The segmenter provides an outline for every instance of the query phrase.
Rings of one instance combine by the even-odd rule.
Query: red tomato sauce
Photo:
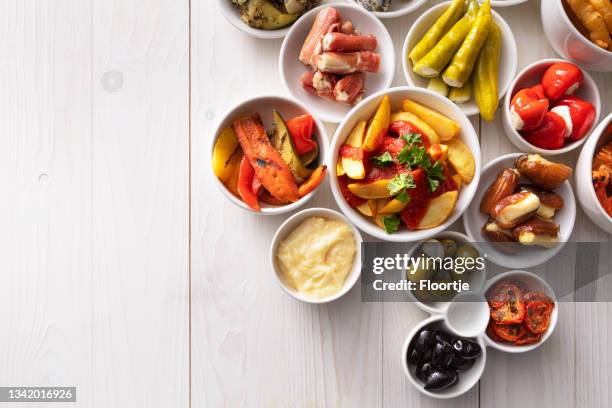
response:
[[[348,184],[353,182],[345,175],[338,177],[338,181],[341,192],[345,200],[346,200],[350,207],[354,208],[368,201],[357,196],[351,192],[348,188]]]
[[[351,158],[357,160],[363,160],[365,155],[365,154],[364,150],[360,147],[356,147],[345,144],[343,144],[340,148],[340,157],[347,158]]]

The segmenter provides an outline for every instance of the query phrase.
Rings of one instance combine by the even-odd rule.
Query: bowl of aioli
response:
[[[273,237],[270,253],[270,261],[279,285],[292,297],[307,303],[327,303],[337,299],[348,293],[358,280],[361,272],[361,249],[362,237],[358,230],[339,212],[323,208],[312,208],[298,212],[284,222]]]

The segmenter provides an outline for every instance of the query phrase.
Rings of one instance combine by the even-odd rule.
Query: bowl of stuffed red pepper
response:
[[[575,64],[559,59],[546,59],[534,63],[526,67],[518,74],[504,100],[503,113],[503,124],[505,132],[512,143],[522,151],[550,155],[566,153],[581,146],[589,136],[594,125],[598,122],[601,109],[601,100],[597,85],[589,74]]]
[[[303,105],[298,102],[279,96],[263,96],[250,99],[235,106],[220,120],[214,133],[210,149],[211,161],[215,183],[229,200],[241,208],[258,214],[269,215],[285,213],[296,209],[309,200],[325,178],[327,173],[326,158],[328,140],[325,128],[320,121],[309,113]]]

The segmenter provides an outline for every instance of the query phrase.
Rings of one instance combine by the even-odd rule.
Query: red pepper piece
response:
[[[571,118],[571,132],[568,138],[574,141],[579,140],[587,134],[593,124],[596,114],[594,106],[590,103],[575,96],[566,96],[557,101],[553,110],[556,108],[565,106],[569,108],[569,114]]]
[[[313,118],[309,114],[305,114],[291,119],[286,122],[287,127],[298,155],[302,155],[312,150],[316,147],[316,142],[312,140],[312,136],[314,124]]]
[[[532,130],[540,126],[543,121],[549,106],[549,101],[545,98],[543,88],[540,84],[533,87],[522,89],[516,93],[512,99],[510,106],[510,111],[512,118],[513,127],[517,130],[527,131]]]
[[[242,160],[240,166],[237,187],[239,194],[244,202],[255,211],[260,211],[260,207],[257,196],[253,190],[253,183],[255,175],[255,172],[246,155]]]
[[[546,70],[542,78],[541,83],[544,89],[545,96],[552,101],[555,101],[563,96],[572,94],[581,84],[583,80],[583,73],[576,65],[566,62],[560,62],[552,65]]]
[[[538,128],[524,134],[524,138],[530,143],[539,148],[554,150],[563,147],[565,141],[564,136],[566,129],[565,122],[561,116],[553,112],[547,112],[542,124]]]

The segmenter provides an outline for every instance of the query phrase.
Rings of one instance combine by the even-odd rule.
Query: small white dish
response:
[[[423,302],[417,299],[412,292],[408,291],[407,294],[411,301],[415,302],[416,306],[431,314],[447,313],[449,307],[453,302],[453,300],[441,302]],[[469,237],[461,233],[453,231],[445,231],[431,238],[440,240],[443,239],[453,239],[457,244],[457,248],[466,243],[475,248],[478,252],[479,256],[484,258],[484,254],[476,243],[471,242]],[[466,281],[470,284],[470,288],[469,292],[475,293],[481,291],[486,279],[486,265],[485,268],[474,270]],[[421,247],[422,242],[415,246],[406,254],[410,257],[417,255]],[[404,270],[402,279],[406,278],[406,273]],[[458,294],[454,299],[462,294]]]
[[[510,116],[510,104],[514,95],[521,89],[539,84],[542,76],[548,67],[558,62],[568,62],[560,59],[545,59],[532,63],[521,70],[512,83],[502,105],[502,121],[505,133],[511,141],[520,151],[538,153],[542,155],[556,155],[566,153],[579,147],[584,143],[591,133],[591,130],[581,139],[570,143],[559,149],[551,150],[537,147],[527,141],[518,131],[513,128]],[[596,115],[593,124],[593,128],[598,122],[601,110],[601,99],[597,85],[589,73],[582,69],[582,72],[584,77],[583,82],[574,95],[583,99],[591,103],[595,107]]]
[[[485,298],[475,293],[467,292],[456,296],[450,304],[445,315],[445,322],[452,331],[462,337],[476,337],[480,335],[485,331],[489,321],[490,315],[489,308]]]
[[[508,7],[521,4],[526,2],[529,0],[491,0],[491,5],[494,7]],[[482,0],[478,1],[482,3]]]
[[[430,79],[421,77],[412,71],[413,66],[408,57],[409,53],[420,40],[426,32],[447,8],[452,3],[449,1],[432,7],[421,15],[415,22],[410,29],[403,44],[402,55],[402,66],[404,77],[409,85],[421,88],[426,88]],[[502,32],[502,48],[500,58],[498,81],[499,89],[499,98],[501,100],[508,90],[513,79],[516,73],[518,57],[516,41],[511,29],[504,19],[496,12],[492,11],[493,18],[500,28]],[[478,107],[473,99],[465,103],[456,105],[467,115],[470,116],[480,113]]]
[[[352,106],[328,100],[308,93],[301,86],[300,78],[303,73],[311,70],[299,61],[299,54],[305,39],[310,31],[316,16],[321,9],[331,6],[338,10],[343,20],[351,20],[356,29],[365,34],[373,34],[377,37],[378,47],[376,51],[381,57],[379,73],[366,73],[365,80],[365,96],[386,89],[391,85],[395,69],[395,52],[392,40],[387,29],[378,18],[363,8],[354,4],[336,3],[331,5],[326,4],[310,10],[295,22],[282,43],[279,60],[279,68],[281,79],[288,93],[308,107],[312,112],[326,122],[337,123],[351,110]]]
[[[612,72],[612,52],[601,48],[589,41],[574,25],[571,21],[565,10],[561,0],[541,0],[541,19],[545,34],[554,51],[562,57],[580,65],[582,67],[589,70],[605,72]]]
[[[401,353],[402,365],[405,374],[412,385],[425,395],[437,399],[448,399],[457,397],[469,391],[478,382],[482,375],[485,367],[487,354],[486,346],[482,336],[482,334],[472,339],[480,345],[481,349],[481,355],[477,357],[473,366],[467,370],[459,373],[460,379],[456,384],[446,389],[434,391],[425,390],[421,381],[416,377],[415,373],[416,367],[408,365],[407,358],[408,349],[412,340],[422,328],[431,324],[439,327],[452,335],[454,331],[448,327],[443,316],[434,315],[415,326],[408,335],[403,345]]]
[[[595,154],[606,144],[612,140],[612,134],[606,131],[612,124],[612,112],[593,130],[592,135],[585,144],[581,152],[576,166],[575,175],[575,182],[578,199],[582,208],[586,214],[595,225],[610,234],[612,234],[612,218],[605,211],[597,198],[592,181],[592,162]]]
[[[424,240],[436,235],[447,229],[452,223],[456,221],[467,208],[477,190],[480,178],[481,158],[480,147],[477,135],[470,121],[453,102],[427,89],[407,87],[395,87],[387,90],[383,90],[363,100],[346,115],[336,130],[331,144],[328,165],[330,173],[330,182],[333,195],[342,212],[361,230],[372,236],[385,241],[398,242],[411,242]],[[461,186],[457,203],[453,211],[446,221],[437,227],[431,229],[411,231],[404,229],[389,235],[371,220],[365,217],[355,209],[350,207],[343,197],[338,184],[338,179],[335,171],[340,148],[357,122],[361,120],[370,120],[384,95],[390,96],[391,112],[399,111],[403,100],[408,98],[437,111],[460,124],[461,132],[457,137],[470,149],[475,161],[475,175],[470,184]]]
[[[326,164],[328,148],[328,139],[326,128],[318,118],[307,110],[301,103],[281,96],[267,95],[248,99],[234,106],[222,117],[215,128],[209,149],[209,162],[212,163],[213,150],[216,141],[222,130],[231,125],[232,121],[242,116],[259,112],[266,129],[271,129],[273,122],[273,109],[277,109],[285,120],[304,114],[309,114],[313,117],[314,123],[313,137],[316,138],[319,148],[319,155],[318,164]],[[212,177],[215,183],[228,200],[239,207],[254,214],[261,215],[275,215],[290,212],[300,207],[312,198],[322,183],[313,191],[296,202],[287,205],[277,206],[261,203],[261,212],[255,211],[237,197],[212,173]]]
[[[406,15],[412,12],[418,8],[422,5],[428,1],[426,0],[392,0],[388,11],[370,11],[372,14],[381,19],[394,18]],[[356,4],[361,6],[358,1],[352,0]]]
[[[301,211],[291,216],[279,227],[272,240],[269,256],[271,265],[278,283],[288,295],[296,299],[307,303],[318,304],[327,303],[335,300],[343,296],[350,291],[358,280],[361,274],[361,244],[363,241],[360,232],[352,225],[348,219],[338,212],[324,208],[309,208]],[[344,222],[351,228],[355,239],[356,251],[352,269],[347,276],[342,289],[335,294],[331,296],[323,298],[313,298],[300,293],[286,283],[282,273],[277,264],[276,255],[280,242],[303,221],[307,218],[317,216]]]
[[[504,352],[511,353],[521,353],[528,352],[537,348],[547,341],[555,329],[558,319],[558,310],[559,306],[553,290],[545,280],[538,276],[532,273],[524,271],[517,270],[503,273],[496,276],[487,282],[485,288],[485,294],[496,284],[501,281],[519,282],[525,284],[528,290],[542,292],[551,298],[555,303],[554,307],[551,314],[549,327],[545,333],[543,333],[541,340],[537,343],[525,345],[517,345],[499,342],[492,339],[485,333],[485,341],[487,345]]]
[[[568,240],[573,230],[576,216],[576,206],[574,194],[570,182],[566,181],[554,191],[564,199],[564,207],[554,216],[554,222],[560,225],[559,243],[551,248],[521,246],[519,253],[511,255],[506,254],[495,248],[488,240],[486,236],[481,231],[489,216],[480,212],[480,203],[486,191],[504,168],[514,168],[514,161],[523,153],[512,153],[497,158],[485,165],[481,175],[481,186],[473,199],[472,203],[463,216],[463,222],[466,233],[472,241],[481,243],[481,248],[488,260],[503,267],[520,269],[533,267],[546,262],[557,254]],[[520,183],[525,184],[533,184],[521,176]]]

